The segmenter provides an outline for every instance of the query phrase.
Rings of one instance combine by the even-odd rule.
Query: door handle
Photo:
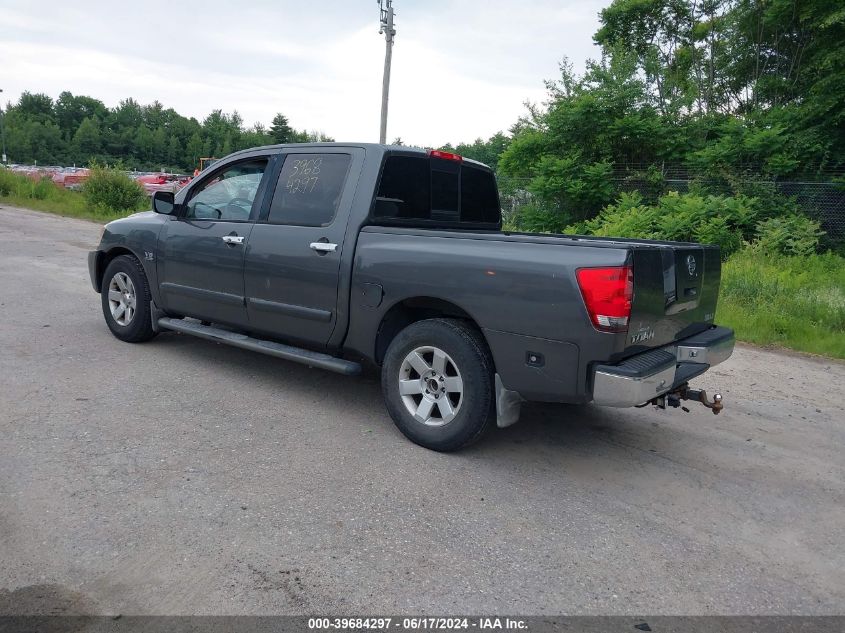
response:
[[[226,244],[231,245],[238,245],[242,244],[244,240],[244,236],[231,235],[227,235],[222,237],[222,239]]]
[[[317,242],[313,242],[310,244],[310,248],[315,251],[319,253],[327,253],[336,251],[338,245],[334,243],[324,242]]]

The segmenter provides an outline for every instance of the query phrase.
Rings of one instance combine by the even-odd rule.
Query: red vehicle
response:
[[[80,189],[85,181],[90,175],[90,170],[86,168],[67,168],[53,173],[52,180],[56,185],[61,186],[67,189],[76,190]]]
[[[174,193],[190,182],[191,178],[187,176],[163,173],[150,174],[139,176],[136,179],[142,186],[149,196],[158,191],[168,191]]]

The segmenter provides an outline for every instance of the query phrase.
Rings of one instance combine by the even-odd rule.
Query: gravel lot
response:
[[[730,361],[696,381],[696,386],[722,389],[727,409],[718,418],[699,405],[689,413],[554,406],[525,406],[522,422],[459,454],[441,455],[412,445],[393,427],[381,401],[377,377],[347,378],[176,334],[162,335],[146,345],[127,345],[110,336],[88,280],[86,253],[98,240],[97,224],[6,207],[0,209],[0,564],[0,613],[209,614],[371,613],[656,614],[842,614],[845,609],[845,364],[741,346]]]

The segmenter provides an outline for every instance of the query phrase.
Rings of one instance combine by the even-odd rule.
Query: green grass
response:
[[[832,253],[802,257],[777,255],[765,255],[755,249],[748,248],[733,255],[722,267],[722,283],[716,322],[734,329],[739,340],[759,345],[784,347],[845,360],[845,258]]]
[[[25,176],[0,169],[0,203],[53,213],[64,216],[91,220],[101,222],[107,222],[130,214],[135,211],[130,210],[117,212],[109,210],[100,205],[91,205],[82,193],[68,190],[57,186],[50,180],[45,178],[40,181],[35,181]]]

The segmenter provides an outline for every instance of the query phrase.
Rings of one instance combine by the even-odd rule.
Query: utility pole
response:
[[[0,102],[0,137],[2,137],[2,160],[0,160],[1,164],[6,164],[7,160],[5,138],[5,110]],[[0,93],[2,93],[4,89],[0,89]]]
[[[389,87],[393,44],[396,31],[394,27],[394,13],[392,5],[392,0],[378,0],[380,8],[380,28],[379,33],[385,35],[386,45],[383,82],[381,114],[380,133],[380,143],[385,145],[386,141]]]

